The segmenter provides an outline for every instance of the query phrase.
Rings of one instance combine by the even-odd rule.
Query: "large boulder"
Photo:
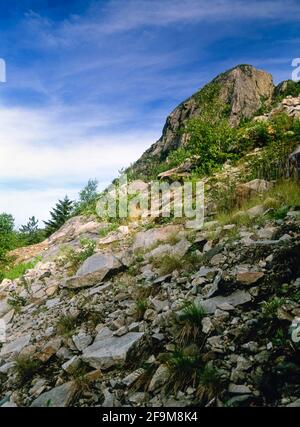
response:
[[[96,369],[107,369],[113,366],[122,364],[127,360],[129,352],[135,349],[137,345],[141,342],[144,336],[144,333],[138,332],[130,332],[120,337],[107,335],[108,334],[100,334],[96,338],[93,344],[85,349],[82,356],[82,360],[91,366]]]
[[[87,259],[79,269],[76,274],[76,275],[66,280],[65,287],[70,288],[78,288],[92,286],[98,283],[102,282],[105,277],[114,273],[120,270],[123,265],[119,259],[115,257],[112,253],[96,253]]]

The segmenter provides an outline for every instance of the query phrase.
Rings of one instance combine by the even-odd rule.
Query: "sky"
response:
[[[103,189],[117,176],[120,169],[132,163],[153,143],[159,138],[167,115],[181,102],[221,72],[241,63],[247,63],[273,73],[275,83],[291,78],[293,58],[300,58],[300,0],[58,0],[0,0],[0,57],[6,62],[6,83],[0,83],[0,210],[13,214],[17,225],[25,223],[33,214],[41,221],[46,220],[53,205],[66,194],[73,199],[90,178],[99,180],[99,189]]]

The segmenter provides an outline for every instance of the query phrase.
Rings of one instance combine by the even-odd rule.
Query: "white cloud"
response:
[[[6,189],[0,189],[0,210],[12,213],[16,218],[18,224],[24,222],[28,216],[34,215],[43,219],[47,218],[49,210],[59,198],[68,193],[69,197],[74,197],[89,178],[97,178],[101,188],[117,175],[119,170],[137,159],[142,153],[155,139],[157,135],[149,132],[141,133],[135,132],[120,134],[88,136],[89,125],[83,117],[83,122],[73,123],[64,123],[64,117],[68,111],[64,111],[61,120],[58,115],[47,111],[42,111],[8,107],[1,106],[0,111],[0,182],[9,184]]]

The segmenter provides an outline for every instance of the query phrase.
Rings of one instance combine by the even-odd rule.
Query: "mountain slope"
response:
[[[271,104],[275,86],[274,86],[272,77],[269,73],[256,69],[250,65],[240,65],[219,75],[210,83],[179,105],[168,117],[164,126],[161,138],[146,151],[141,157],[130,169],[134,171],[137,175],[142,174],[152,161],[161,161],[165,160],[169,153],[184,144],[186,136],[180,132],[186,121],[192,118],[200,116],[205,108],[214,106],[213,104],[221,103],[224,109],[232,126],[236,126],[242,118],[251,118],[260,108]]]

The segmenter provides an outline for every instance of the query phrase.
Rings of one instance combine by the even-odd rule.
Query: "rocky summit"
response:
[[[168,118],[162,136],[128,172],[136,177],[143,192],[151,180],[145,181],[144,171],[154,162],[165,170],[156,170],[160,180],[202,180],[205,186],[205,215],[203,227],[187,228],[185,218],[161,216],[163,205],[158,205],[156,217],[144,215],[140,205],[133,218],[119,219],[100,218],[90,211],[70,218],[62,227],[42,243],[17,249],[10,254],[16,266],[32,260],[32,265],[16,277],[3,279],[0,285],[0,318],[6,333],[1,335],[0,354],[0,407],[62,407],[73,406],[117,407],[262,406],[300,406],[299,332],[300,328],[300,235],[299,137],[300,91],[297,84],[285,83],[275,87],[271,75],[247,65],[241,65],[221,75],[174,110]],[[173,161],[176,150],[186,147],[187,141],[193,144],[192,156]],[[217,158],[215,147],[216,137],[222,156]],[[222,122],[220,134],[213,133]],[[193,119],[191,128],[184,125]],[[206,144],[212,134],[211,144]]]

